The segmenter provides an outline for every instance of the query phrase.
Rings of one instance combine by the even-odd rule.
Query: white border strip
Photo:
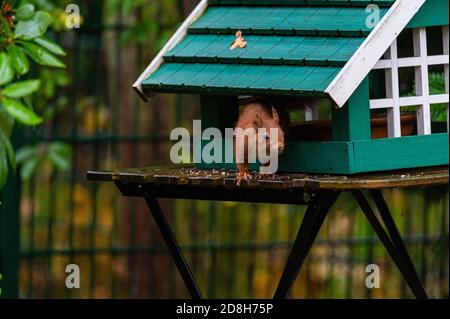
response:
[[[397,37],[419,10],[425,2],[425,0],[397,0],[372,31],[363,43],[335,78],[325,90],[339,107],[343,106],[378,61]]]
[[[146,79],[160,67],[163,62],[163,57],[166,53],[172,49],[186,36],[188,27],[194,23],[205,11],[208,5],[208,0],[201,0],[201,1],[179,28],[176,32],[144,71],[133,85],[133,89],[137,92],[144,102],[149,102],[149,97],[144,94],[142,87],[142,82]]]
[[[398,58],[398,68],[421,66],[421,57],[409,57],[407,58]],[[447,64],[449,60],[449,55],[437,55],[433,56],[427,56],[428,61],[428,65],[436,65]],[[373,69],[386,69],[390,68],[392,63],[390,59],[382,59],[377,62]]]
[[[370,109],[389,109],[393,107],[393,98],[387,98],[385,99],[380,99],[370,100]],[[424,100],[422,96],[410,96],[406,97],[400,97],[400,107],[413,106],[418,106],[422,104]],[[429,100],[430,104],[434,104],[449,103],[449,94],[437,94],[435,95],[430,95]]]

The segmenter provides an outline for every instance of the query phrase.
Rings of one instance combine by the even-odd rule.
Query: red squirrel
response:
[[[252,102],[245,105],[235,127],[244,130],[251,128],[255,130],[256,135],[255,137],[256,143],[249,143],[246,135],[244,139],[236,138],[235,149],[235,157],[240,151],[243,156],[243,162],[241,163],[237,162],[238,175],[237,178],[237,186],[241,184],[242,179],[248,179],[249,173],[249,151],[248,147],[258,147],[260,144],[258,130],[260,128],[265,128],[266,132],[264,133],[266,152],[269,152],[270,148],[277,148],[280,155],[283,152],[285,144],[285,133],[289,126],[289,116],[286,110],[281,108],[277,108],[270,103],[261,100]],[[278,139],[273,141],[270,137],[270,128],[274,128],[278,129]],[[271,142],[277,145],[270,145]],[[256,155],[258,150],[254,150]]]
[[[259,143],[259,135],[256,131],[260,128],[265,128],[266,132],[263,136],[266,141],[265,145],[267,154],[270,148],[277,148],[280,155],[284,150],[286,139],[290,125],[289,110],[302,109],[306,105],[314,105],[315,101],[311,100],[288,98],[260,99],[256,98],[246,103],[237,122],[236,127],[245,130],[252,127],[256,133],[256,144],[250,143],[250,147],[258,147]],[[236,160],[238,173],[237,178],[237,186],[240,186],[242,179],[249,179],[249,149],[248,136],[243,139],[235,138],[235,159],[238,153],[243,151],[243,162],[240,163]],[[270,131],[271,128],[278,128],[278,139],[271,142],[276,144],[271,146]],[[257,150],[254,150],[258,154]]]

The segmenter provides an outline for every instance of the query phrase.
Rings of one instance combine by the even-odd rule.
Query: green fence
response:
[[[72,79],[70,87],[60,89],[60,96],[68,98],[68,107],[57,115],[52,124],[27,133],[19,142],[28,143],[63,141],[73,146],[70,171],[61,173],[44,163],[30,181],[20,184],[11,180],[3,196],[0,233],[2,248],[1,262],[3,278],[0,284],[4,296],[27,298],[157,298],[187,297],[187,293],[143,202],[137,199],[123,198],[111,184],[87,183],[85,175],[86,170],[144,166],[168,163],[170,129],[179,126],[190,127],[200,113],[197,96],[156,96],[150,105],[140,103],[131,89],[131,85],[167,37],[190,10],[195,1],[149,0],[145,6],[129,14],[111,8],[113,1],[86,1],[78,1],[84,21],[82,28],[62,35],[60,39],[69,53],[67,61]],[[161,201],[201,286],[207,297],[271,297],[281,273],[290,246],[303,216],[304,208],[295,206],[177,201]],[[395,298],[412,296],[394,265],[369,226],[363,215],[348,196],[338,201],[329,217],[293,290],[293,298]],[[385,192],[405,241],[430,296],[438,298],[448,296],[449,261],[448,186],[424,189],[394,190]],[[381,289],[365,289],[365,267],[373,262],[381,268]],[[78,264],[81,272],[81,288],[70,290],[65,285],[67,264]],[[20,259],[16,266],[14,254],[20,243]],[[136,21],[146,21],[147,25],[136,25]],[[20,237],[17,232],[20,221]]]

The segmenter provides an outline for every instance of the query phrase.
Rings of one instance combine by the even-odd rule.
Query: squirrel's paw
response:
[[[273,179],[274,174],[264,173],[260,173],[259,176],[260,179],[268,180]]]
[[[248,180],[250,175],[249,174],[247,171],[239,171],[237,177],[237,181],[236,185],[239,187],[241,184],[242,180]]]

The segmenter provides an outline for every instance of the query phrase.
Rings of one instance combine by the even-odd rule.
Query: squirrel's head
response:
[[[266,151],[269,151],[271,149],[278,149],[278,153],[280,154],[284,151],[285,143],[285,133],[280,125],[280,119],[278,113],[274,107],[271,107],[271,116],[266,116],[261,119],[262,124],[262,128],[264,128],[267,130],[262,135],[266,142]],[[277,139],[271,138],[271,129],[276,129],[278,134]]]

